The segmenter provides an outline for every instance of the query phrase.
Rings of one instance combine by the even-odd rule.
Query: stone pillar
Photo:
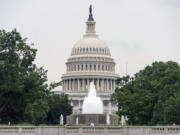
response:
[[[74,79],[72,79],[72,91],[74,91]]]
[[[109,80],[107,78],[107,90],[111,90],[109,88]]]
[[[80,88],[80,80],[78,78],[77,82],[78,80],[78,85],[77,89],[79,92]]]
[[[104,91],[104,79],[102,79],[102,91]]]
[[[104,89],[106,92],[107,88],[107,79],[105,79],[104,82]]]
[[[99,91],[99,79],[97,79],[96,83],[97,87],[97,91]]]
[[[79,108],[78,111],[79,115],[81,112],[81,104],[79,99],[78,101]]]
[[[90,64],[87,64],[87,71],[90,71]]]
[[[63,91],[64,89],[64,79],[63,81]]]
[[[112,104],[110,100],[109,101],[109,112],[111,115],[112,111]]]
[[[68,81],[68,90],[70,90],[70,78]]]
[[[66,80],[66,90],[68,90],[68,80]]]
[[[111,86],[111,92],[113,90],[112,85],[112,79],[110,80]]]
[[[65,90],[67,90],[67,80],[65,80],[65,85],[64,83],[65,87]]]
[[[90,82],[89,78],[87,78],[87,88],[89,88]]]
[[[113,80],[113,90],[115,90],[115,80]]]
[[[78,86],[77,79],[74,80],[75,90],[77,90],[77,84]]]
[[[86,80],[82,79],[82,90],[85,91],[85,81]]]

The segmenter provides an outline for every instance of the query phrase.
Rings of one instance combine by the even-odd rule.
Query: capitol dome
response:
[[[76,42],[72,49],[71,54],[71,56],[67,59],[66,66],[66,73],[62,75],[62,81],[63,91],[67,94],[68,94],[73,106],[73,113],[79,113],[82,108],[82,104],[85,96],[87,95],[89,86],[90,86],[90,82],[94,82],[95,87],[104,104],[104,112],[113,112],[112,107],[111,106],[107,107],[107,104],[111,105],[111,95],[114,91],[116,86],[116,79],[120,76],[115,73],[115,64],[114,60],[111,56],[110,50],[109,49],[105,42],[99,38],[97,34],[96,35],[95,26],[96,22],[94,20],[92,13],[92,8],[90,5],[89,12],[89,17],[86,23],[86,32],[83,36],[83,38]]]
[[[91,54],[100,55],[104,55],[111,56],[110,51],[108,47],[105,42],[100,39],[99,38],[96,34],[96,36],[88,35],[89,36],[85,35],[84,36],[84,37],[75,44],[72,50],[71,55],[71,56],[76,55]]]

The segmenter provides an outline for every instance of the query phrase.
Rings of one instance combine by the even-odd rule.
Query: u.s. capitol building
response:
[[[95,85],[97,91],[97,95],[101,97],[102,101],[103,101],[104,113],[115,113],[116,110],[117,112],[117,106],[112,102],[111,101],[111,94],[114,92],[115,88],[115,82],[118,76],[115,72],[115,64],[114,60],[111,56],[110,50],[109,49],[105,42],[101,40],[97,34],[96,35],[95,26],[96,22],[94,20],[92,13],[92,8],[90,5],[89,12],[89,17],[86,23],[86,32],[83,36],[83,38],[78,41],[74,46],[72,49],[71,55],[68,59],[66,63],[66,73],[62,75],[63,92],[69,95],[69,98],[73,107],[73,114],[80,113],[81,114],[83,101],[88,92],[88,88],[91,81],[93,81]]]

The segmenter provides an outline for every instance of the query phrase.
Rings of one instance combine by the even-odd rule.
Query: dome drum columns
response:
[[[63,90],[74,91],[87,91],[89,87],[91,81],[93,81],[96,87],[96,90],[100,92],[101,91],[113,91],[115,88],[115,79],[110,79],[94,78],[87,78],[83,79],[69,79],[63,80]]]

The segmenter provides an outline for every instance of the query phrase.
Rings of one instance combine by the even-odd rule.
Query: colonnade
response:
[[[105,91],[114,90],[115,88],[115,79],[102,79],[102,78],[100,79],[96,78],[98,79],[94,78],[86,78],[84,79],[71,79],[63,80],[63,90],[81,91],[88,90],[89,86],[91,81],[93,81],[95,85],[97,91]]]
[[[115,72],[115,66],[112,64],[92,64],[94,63],[90,64],[92,63],[88,63],[86,64],[68,64],[67,67],[67,72],[78,71],[108,71]]]

